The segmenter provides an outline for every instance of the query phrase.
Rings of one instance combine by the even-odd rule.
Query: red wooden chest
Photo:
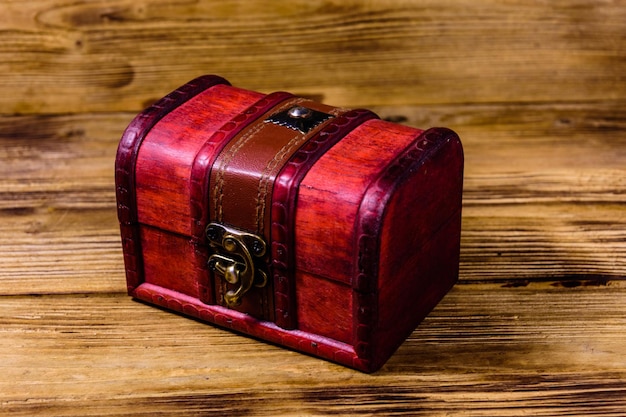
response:
[[[446,128],[432,128],[425,131],[381,120],[370,111],[335,108],[282,92],[267,95],[234,87],[218,76],[204,76],[187,83],[137,116],[125,131],[119,145],[116,162],[116,190],[128,289],[132,297],[232,330],[367,372],[378,370],[455,283],[458,276],[463,168],[463,152],[458,136]]]

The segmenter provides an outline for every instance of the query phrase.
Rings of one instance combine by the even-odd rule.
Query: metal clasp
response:
[[[255,267],[254,259],[263,257],[266,252],[267,245],[261,237],[244,231],[217,223],[210,223],[206,229],[206,235],[211,246],[217,253],[211,255],[208,260],[208,267],[222,277],[227,283],[240,286],[235,290],[228,290],[224,296],[224,301],[228,307],[240,306],[242,297],[254,286],[263,288],[267,283],[267,273]]]

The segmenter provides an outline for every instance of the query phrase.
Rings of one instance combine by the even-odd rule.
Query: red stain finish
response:
[[[274,343],[366,372],[377,371],[455,283],[458,275],[463,169],[463,152],[458,136],[448,129],[436,128],[424,131],[380,120],[368,110],[346,110],[316,104],[283,92],[266,95],[233,87],[219,76],[203,76],[184,85],[139,115],[126,130],[119,145],[116,166],[117,200],[129,294],[138,299]],[[248,191],[258,176],[263,179],[259,206],[268,208],[255,220],[272,226],[259,229],[268,251],[254,265],[267,273],[268,283],[245,294],[240,305],[226,306],[223,292],[229,288],[220,274],[207,267],[208,258],[215,252],[204,232],[208,224],[217,220],[212,205],[221,195],[211,195],[211,178],[222,178],[214,163],[227,148],[232,186],[242,183]],[[303,133],[283,125],[267,127],[268,117],[291,104],[308,106],[332,115]],[[282,167],[272,165],[271,184],[263,173],[232,171],[236,167],[256,156],[246,149],[265,151],[264,142],[278,150],[271,162],[281,161]],[[237,210],[237,190],[229,189],[229,211]],[[247,213],[225,213],[224,219],[240,219],[248,226]],[[254,207],[255,195],[241,195],[249,207]],[[277,146],[271,136],[279,134],[285,145]],[[227,224],[238,229],[243,225]]]

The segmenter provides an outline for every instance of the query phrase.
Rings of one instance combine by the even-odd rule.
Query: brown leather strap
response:
[[[231,225],[263,237],[269,243],[271,223],[270,213],[273,184],[276,177],[290,157],[327,122],[322,122],[306,133],[260,118],[243,132],[228,143],[217,158],[213,166],[210,179],[211,189],[209,194],[212,208],[212,218],[217,222]],[[302,106],[320,112],[331,114],[340,113],[336,108],[305,100],[301,98],[284,101],[267,115],[277,114],[296,106]]]
[[[301,98],[292,98],[281,103],[251,124],[228,142],[223,148],[213,163],[209,181],[209,191],[210,217],[212,221],[233,227],[261,237],[269,246],[271,227],[271,211],[274,182],[278,174],[294,153],[336,116],[344,112],[336,108],[309,101]],[[271,250],[264,257],[265,271],[270,278],[264,286],[250,289],[242,299],[241,304],[232,308],[265,320],[274,320],[274,285],[267,267],[270,263]],[[313,124],[300,120],[296,116],[293,121],[286,112],[290,109],[303,107],[314,113],[316,117]],[[215,291],[218,303],[224,304],[225,295],[234,288],[223,279],[215,281]]]
[[[205,231],[210,215],[207,203],[209,192],[209,173],[222,149],[235,138],[255,123],[265,120],[267,113],[272,111],[281,103],[294,98],[290,93],[282,92],[274,92],[263,97],[211,135],[197,154],[192,165],[190,180],[191,230],[192,240],[206,244]]]
[[[221,149],[257,119],[264,120],[267,112],[273,109],[282,102],[293,98],[294,96],[285,92],[277,92],[264,96],[213,133],[198,152],[192,165],[190,179],[190,186],[191,240],[196,245],[201,245],[194,250],[194,268],[198,285],[199,299],[205,303],[212,304],[216,302],[214,287],[208,268],[208,259],[210,255],[206,249],[207,241],[205,231],[210,218],[208,205],[209,181],[209,172]]]

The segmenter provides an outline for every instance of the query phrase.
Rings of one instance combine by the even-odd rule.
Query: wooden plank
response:
[[[0,223],[0,293],[56,293],[98,291],[124,291],[123,262],[115,208],[114,163],[117,144],[125,125],[133,118],[128,114],[66,116],[0,117]]]
[[[57,0],[33,0],[19,3],[7,1],[0,2],[0,29],[3,39],[0,49],[1,114],[26,113],[138,110],[191,79],[208,72],[224,76],[238,86],[265,92],[284,89],[321,98],[334,105],[398,105],[431,103],[526,102],[621,99],[625,91],[624,75],[626,71],[624,26],[626,7],[622,2],[574,1],[557,5],[541,1],[426,1],[416,2],[380,0],[366,2],[337,0],[321,2],[297,0],[270,7],[259,1],[202,1],[190,2],[167,0],[152,1],[118,0],[111,2],[61,2]]]
[[[186,416],[211,412],[217,415],[367,415],[377,413],[387,415],[457,415],[461,416],[512,415],[582,415],[617,416],[626,409],[626,357],[623,352],[623,329],[626,324],[626,285],[617,283],[602,287],[568,288],[537,283],[521,289],[494,285],[457,285],[378,373],[368,375],[289,351],[134,302],[122,295],[0,297],[0,371],[0,411],[15,416],[56,415],[167,415]]]

